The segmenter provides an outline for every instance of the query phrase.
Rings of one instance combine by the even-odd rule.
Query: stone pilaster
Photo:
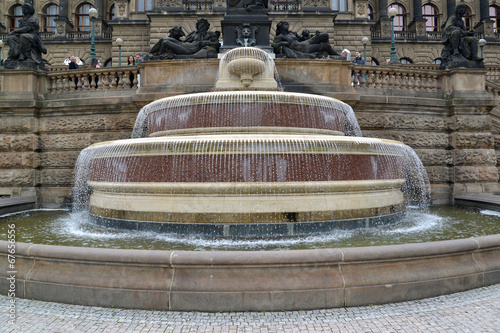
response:
[[[418,39],[426,39],[426,21],[423,17],[422,12],[422,0],[413,0],[414,16],[412,21],[408,26],[408,30],[411,31],[415,31],[416,37]]]
[[[450,145],[452,156],[452,171],[453,194],[485,192],[498,182],[498,171],[496,167],[496,158],[494,146],[494,138],[491,131],[491,121],[489,114],[495,103],[485,90],[484,86],[486,70],[459,69],[448,72],[443,78],[443,85],[450,98],[450,108],[448,120],[448,129],[450,133]]]

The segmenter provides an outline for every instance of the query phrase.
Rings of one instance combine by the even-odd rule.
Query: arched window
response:
[[[368,18],[369,20],[373,20],[374,19],[373,14],[373,10],[371,6],[372,5],[368,5]]]
[[[397,31],[405,31],[406,29],[406,15],[404,7],[398,4],[393,4],[388,7],[388,9],[394,8],[397,9],[397,14],[394,18],[394,30]]]
[[[434,5],[428,4],[427,4],[422,7],[422,10],[423,18],[427,20],[426,23],[426,31],[438,31],[439,29],[439,14],[437,9]]]
[[[497,5],[493,5],[489,7],[489,13],[490,19],[494,21],[493,25],[494,29],[495,34],[496,33],[500,32],[500,7],[496,6]]]
[[[136,5],[137,6],[136,9],[137,12],[144,12],[152,9],[152,0],[137,0]]]
[[[94,6],[88,3],[84,3],[79,6],[78,7],[76,11],[76,25],[77,31],[90,31],[90,23],[89,10],[94,7]]]
[[[471,30],[472,25],[471,16],[471,11],[468,5],[465,13],[462,18],[464,22],[465,28],[467,30]]]
[[[432,63],[433,64],[441,64],[442,59],[441,58],[437,58],[433,60]]]
[[[116,13],[116,9],[114,3],[110,8],[109,12],[108,13],[108,18],[109,20],[113,20],[115,17]]]
[[[400,63],[403,64],[411,64],[414,62],[409,58],[404,57],[400,59]]]
[[[56,25],[54,20],[58,17],[59,13],[59,6],[54,4],[50,4],[46,6],[45,6],[43,10],[43,31],[48,32],[54,32],[55,30]]]
[[[347,0],[332,0],[332,10],[342,12],[346,12],[347,10]]]
[[[12,31],[19,27],[23,16],[22,9],[22,5],[15,5],[10,9],[9,22],[9,31]]]

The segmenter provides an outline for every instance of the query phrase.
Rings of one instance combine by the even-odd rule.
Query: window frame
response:
[[[398,14],[394,17],[394,31],[407,31],[406,12],[406,11],[405,7],[398,3],[393,3],[387,7],[388,10],[392,8],[396,8],[398,10]],[[401,28],[401,30],[397,29]]]
[[[89,14],[89,10],[92,8],[96,8],[90,3],[85,2],[85,3],[80,4],[77,8],[75,12],[75,16],[76,30],[79,31],[91,31],[91,20]],[[88,22],[88,25],[84,24]]]
[[[15,4],[9,8],[9,32],[10,32],[20,27],[20,23],[23,17],[22,9],[22,5],[20,4]],[[18,9],[19,13],[14,12]]]
[[[429,3],[422,6],[422,14],[424,19],[425,17],[426,21],[426,31],[439,31],[440,27],[439,13],[438,8],[434,5],[430,3]],[[426,13],[426,9],[430,9],[434,12],[432,13]],[[430,22],[430,20],[434,21],[435,22]]]
[[[54,20],[59,17],[59,5],[58,5],[54,3],[49,3],[43,7],[42,14],[43,21],[42,22],[42,31],[47,32],[55,32],[56,28],[56,25]],[[47,12],[50,8],[55,9],[55,13],[49,13]]]

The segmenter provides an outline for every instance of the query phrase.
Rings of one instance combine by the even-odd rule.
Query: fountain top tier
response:
[[[362,136],[357,120],[351,107],[347,104],[334,98],[298,93],[291,93],[276,91],[224,91],[183,95],[164,98],[150,103],[141,110],[137,118],[132,137],[209,134],[248,133],[273,133],[318,134],[358,136]]]

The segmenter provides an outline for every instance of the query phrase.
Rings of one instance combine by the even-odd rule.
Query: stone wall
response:
[[[290,59],[276,59],[276,65],[285,91],[307,92],[333,97],[348,102],[353,108],[365,136],[399,140],[412,147],[423,161],[432,184],[432,200],[437,204],[453,201],[454,194],[469,192],[493,192],[497,190],[498,175],[490,112],[496,102],[485,90],[485,70],[472,71],[436,72],[431,76],[440,84],[430,82],[429,72],[386,66],[382,66],[369,74],[382,76],[363,87],[351,86],[351,70],[370,67],[355,67],[346,61],[315,60],[308,62]],[[144,63],[139,66],[142,76],[140,89],[101,87],[97,90],[47,92],[47,74],[37,74],[30,72],[1,72],[0,109],[0,194],[15,196],[36,196],[41,207],[60,207],[70,203],[76,158],[82,149],[94,143],[109,140],[129,138],[138,112],[143,105],[164,96],[213,90],[218,66],[218,59],[178,60]],[[412,78],[411,86],[395,79],[405,73]],[[29,91],[19,92],[15,84],[27,87]]]

